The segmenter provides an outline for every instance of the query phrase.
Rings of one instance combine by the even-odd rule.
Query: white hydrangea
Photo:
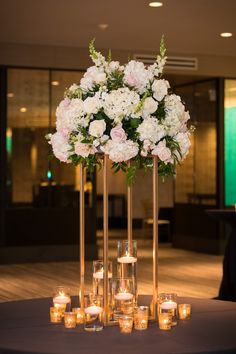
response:
[[[69,91],[74,92],[80,88],[80,86],[79,85],[74,83],[75,84],[73,84],[69,87]]]
[[[174,138],[179,144],[179,145],[181,152],[181,158],[178,153],[179,152],[176,152],[177,156],[178,156],[179,160],[183,159],[186,157],[189,151],[189,149],[191,145],[190,139],[189,132],[184,133],[180,132]]]
[[[173,136],[177,134],[179,132],[185,132],[187,128],[186,124],[189,118],[189,113],[185,112],[185,108],[181,101],[180,97],[174,94],[170,95],[165,96],[165,109],[166,115],[163,124],[165,126],[166,132],[168,135]]]
[[[59,132],[55,132],[57,133],[52,134],[50,138],[50,143],[52,146],[53,152],[57,159],[58,158],[61,162],[65,162],[69,163],[70,162],[68,159],[71,154],[70,149],[71,151],[71,147],[69,143],[68,142],[68,138],[63,135],[63,134]]]
[[[89,68],[88,68],[86,72],[80,82],[80,86],[83,91],[89,91],[93,89],[94,85],[98,84],[100,85],[106,82],[106,75],[103,68],[101,67],[93,66]]]
[[[157,118],[152,117],[148,117],[138,126],[137,131],[139,134],[139,139],[142,141],[148,140],[154,143],[158,142],[159,140],[165,136],[165,131],[164,127],[160,124],[159,123]]]
[[[167,115],[169,114],[173,114],[173,112],[178,115],[182,115],[184,112],[185,108],[181,101],[181,97],[175,94],[170,94],[172,95],[167,95],[165,98],[165,111]]]
[[[132,87],[137,90],[140,94],[143,94],[146,90],[146,89],[150,87],[150,81],[154,79],[153,78],[152,72],[145,68],[145,66],[142,62],[134,61],[136,60],[132,60],[125,66],[124,73],[124,83],[131,87]]]
[[[120,142],[115,141],[113,140],[109,140],[105,145],[103,149],[104,152],[109,155],[109,158],[114,162],[120,162],[127,161],[133,158],[137,155],[139,151],[139,147],[137,143],[132,141],[133,140],[127,140]]]
[[[170,88],[169,82],[167,80],[163,79],[158,79],[160,80],[154,80],[153,84],[152,85],[153,96],[157,101],[161,101],[167,94],[168,92],[168,88]]]
[[[120,61],[111,61],[108,65],[106,69],[106,73],[110,75],[111,74],[115,71],[122,71],[124,70],[124,66],[121,66],[119,62]]]
[[[135,92],[128,89],[130,88],[120,88],[117,90],[115,90],[109,93],[103,93],[102,97],[103,99],[103,106],[105,114],[117,124],[121,122],[125,116],[129,116],[136,117],[135,111],[140,101],[139,95]]]
[[[56,116],[57,118],[56,123],[56,127],[58,131],[67,130],[70,132],[77,129],[78,125],[79,124],[85,126],[86,126],[86,120],[84,116],[84,111],[83,102],[81,99],[77,98],[70,100],[66,97],[63,101],[62,100],[56,110]]]

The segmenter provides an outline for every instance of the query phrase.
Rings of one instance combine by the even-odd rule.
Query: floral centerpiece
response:
[[[186,127],[190,117],[183,104],[180,97],[170,92],[170,86],[168,81],[162,78],[163,69],[167,59],[163,36],[160,45],[160,52],[154,64],[147,67],[141,62],[133,60],[122,66],[118,61],[112,61],[110,52],[107,61],[101,53],[97,52],[92,41],[89,46],[90,57],[95,64],[87,69],[79,84],[74,84],[65,91],[64,99],[60,103],[56,111],[56,132],[49,135],[49,141],[52,146],[54,155],[61,161],[77,165],[83,163],[86,168],[93,168],[100,163],[100,153],[107,154],[113,162],[113,167],[115,171],[121,170],[127,172],[129,183],[133,180],[137,168],[145,168],[152,167],[152,155],[158,156],[158,171],[160,175],[165,176],[173,174],[177,165],[185,158],[189,149],[191,128]],[[127,164],[129,160],[133,160],[131,164]]]

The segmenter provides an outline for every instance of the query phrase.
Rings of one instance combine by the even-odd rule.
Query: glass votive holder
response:
[[[118,260],[117,258],[118,263],[125,263],[123,264],[136,263],[137,261],[137,241],[133,240],[134,241],[130,242],[126,240],[121,240],[123,241],[118,241]]]
[[[66,287],[62,286],[59,286],[55,288],[53,294],[53,301],[54,307],[60,308],[63,314],[66,310],[68,305],[68,311],[70,308],[71,299],[70,294],[70,289]]]
[[[131,316],[125,315],[123,315],[119,317],[119,324],[120,332],[123,333],[130,333],[132,332],[133,324],[133,317]]]
[[[137,330],[146,330],[148,326],[148,319],[149,307],[147,306],[140,306],[138,307],[134,307],[134,328]]]
[[[101,331],[103,328],[103,306],[102,308],[103,302],[103,297],[99,295],[89,294],[91,295],[85,295],[84,298],[84,303],[85,309],[84,307],[85,316],[84,329],[87,331],[92,332]]]
[[[64,315],[64,324],[66,328],[75,328],[76,326],[77,320],[77,316],[75,312],[65,312]]]
[[[159,313],[158,317],[159,327],[162,330],[170,330],[172,325],[172,316],[168,313]]]
[[[61,309],[56,307],[50,307],[50,322],[53,323],[60,323],[62,320],[63,315]]]
[[[126,279],[116,278],[118,279],[113,279],[112,285],[113,303],[113,309],[114,319],[116,320],[122,315],[133,315],[134,301],[135,300],[134,295],[134,283],[132,279]]]
[[[171,314],[172,322],[172,326],[178,325],[177,324],[177,294],[173,293],[161,293],[160,295],[159,293],[158,310],[159,314],[164,313],[168,313],[170,316]]]
[[[179,303],[178,308],[179,319],[183,320],[190,319],[191,313],[191,304],[180,304]]]
[[[85,313],[84,315],[84,310],[80,308],[72,308],[72,312],[75,313],[76,313],[76,323],[78,324],[82,324],[84,323]]]

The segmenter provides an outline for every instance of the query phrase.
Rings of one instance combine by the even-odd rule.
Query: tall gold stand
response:
[[[130,249],[132,246],[132,235],[133,229],[132,225],[133,215],[132,198],[132,189],[133,189],[131,185],[128,185],[127,194],[127,219],[128,235],[128,239]],[[131,166],[131,162],[129,160],[128,165],[129,168]]]
[[[103,261],[104,271],[103,275],[104,279],[103,284],[104,308],[104,325],[108,325],[109,323],[109,318],[108,295],[109,297],[108,290],[108,191],[107,174],[108,156],[104,154],[103,173]]]
[[[109,320],[109,310],[108,263],[108,183],[107,178],[108,160],[108,156],[104,154],[103,161],[103,252],[104,280],[103,285],[104,307],[104,325],[110,325],[115,323]],[[157,156],[153,156],[153,223],[153,302],[153,318],[157,319],[157,309],[158,287],[158,160]],[[84,270],[85,260],[84,247],[85,243],[84,236],[84,227],[85,223],[84,216],[85,211],[84,198],[84,168],[81,164],[80,173],[80,299],[81,307],[84,308]],[[132,245],[132,233],[133,229],[132,224],[133,217],[132,212],[132,186],[128,186],[127,197],[127,204],[128,213],[127,211],[128,227],[128,240],[130,245]]]
[[[157,317],[157,308],[158,286],[158,160],[157,156],[153,156],[153,316],[155,320]]]
[[[84,281],[85,267],[85,251],[84,253],[85,245],[85,236],[84,238],[85,232],[85,213],[84,192],[84,168],[82,164],[80,166],[80,305],[83,310],[84,306],[84,287],[85,279]]]

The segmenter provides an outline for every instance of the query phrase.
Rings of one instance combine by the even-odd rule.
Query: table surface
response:
[[[83,326],[78,326],[74,329],[66,329],[63,324],[50,324],[49,319],[49,308],[52,304],[52,298],[30,300],[10,302],[0,304],[0,354],[14,354],[18,353],[33,354],[39,353],[52,354],[104,354],[108,353],[117,354],[181,354],[198,354],[202,353],[227,354],[236,353],[236,303],[214,300],[190,298],[179,298],[178,303],[192,303],[192,316],[190,320],[179,321],[177,326],[170,331],[160,331],[156,322],[151,322],[147,331],[134,331],[130,334],[119,334],[119,327],[106,327],[102,332],[90,333],[84,331]],[[147,302],[147,297],[142,297],[141,302]]]

